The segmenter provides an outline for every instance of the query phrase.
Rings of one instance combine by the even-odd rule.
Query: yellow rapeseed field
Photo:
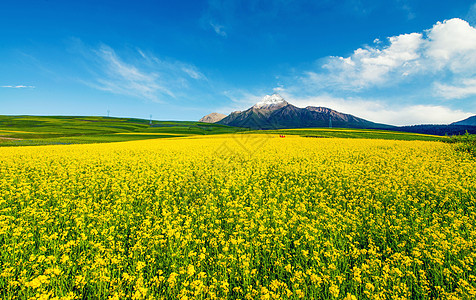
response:
[[[344,139],[281,138],[273,136],[232,135],[198,138],[177,138],[104,144],[0,148],[0,299],[357,299],[476,299],[476,161],[468,155],[454,151],[451,145],[435,142]]]

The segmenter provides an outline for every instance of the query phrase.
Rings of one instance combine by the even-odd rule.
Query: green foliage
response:
[[[201,135],[241,133],[288,135],[297,135],[312,138],[354,138],[400,140],[416,140],[437,141],[443,138],[437,136],[413,133],[366,129],[318,128],[267,130],[252,130],[245,128],[232,127],[224,125],[186,121],[153,121],[149,125],[149,120],[128,118],[93,117],[71,116],[0,116],[0,146],[23,146],[46,145],[73,144],[119,142],[126,141]]]
[[[149,125],[149,120],[128,118],[57,116],[0,116],[0,146],[22,146],[68,144],[116,142],[145,139],[149,139],[198,135],[204,135],[226,133],[233,133],[244,129],[223,125],[184,121],[153,121]]]
[[[304,129],[291,129],[271,130],[265,131],[265,133],[283,135],[297,135],[312,138],[353,138],[374,139],[397,140],[413,140],[436,141],[442,140],[440,136],[402,132],[388,131],[384,130],[366,129],[333,128],[314,128]],[[252,132],[257,134],[257,131]]]
[[[456,135],[451,137],[446,140],[446,142],[450,143],[455,144],[455,149],[458,151],[465,152],[470,154],[476,157],[476,135],[466,132],[464,135]]]
[[[476,197],[476,162],[467,155],[460,155],[445,144],[436,142],[353,139],[318,139],[295,137],[253,136],[266,143],[250,143],[259,148],[253,155],[237,137],[229,136],[171,139],[90,145],[0,148],[0,299],[291,299],[369,300],[377,299],[473,299],[476,294]]]

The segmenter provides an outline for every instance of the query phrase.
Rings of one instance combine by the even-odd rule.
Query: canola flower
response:
[[[0,299],[380,299],[471,299],[476,297],[476,207],[476,161],[467,154],[454,151],[451,145],[436,142],[402,141],[255,137],[253,150],[231,135],[200,138],[178,138],[105,144],[0,148]]]

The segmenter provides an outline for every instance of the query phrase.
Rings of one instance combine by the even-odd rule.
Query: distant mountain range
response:
[[[287,102],[278,94],[266,95],[262,100],[250,108],[244,111],[236,111],[216,122],[218,124],[255,129],[273,129],[296,128],[323,127],[358,128],[392,129],[394,126],[376,123],[348,114],[341,113],[331,109],[323,107],[317,107],[309,106],[305,108],[299,108]],[[212,119],[217,113],[211,113],[200,120],[205,120]]]
[[[450,125],[459,125],[472,126],[476,126],[476,116],[472,116],[468,118],[461,121],[455,122]]]
[[[225,125],[255,129],[275,129],[298,128],[325,127],[348,128],[375,129],[385,129],[390,130],[425,134],[442,135],[458,135],[467,133],[476,134],[476,115],[448,125],[432,124],[405,126],[394,126],[372,122],[349,114],[344,114],[328,108],[309,106],[305,108],[299,108],[287,102],[278,94],[266,95],[262,100],[247,110],[241,111],[236,111],[227,116],[222,114],[212,113],[202,118],[201,122],[213,123]]]

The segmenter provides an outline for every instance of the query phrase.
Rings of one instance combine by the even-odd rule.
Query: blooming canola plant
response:
[[[314,139],[291,136],[283,140],[277,136],[252,136],[251,144],[246,144],[233,135],[221,136],[176,138],[103,144],[0,148],[0,299],[43,299],[300,299],[467,299],[476,297],[476,206],[476,161],[467,154],[454,151],[451,145],[437,142],[351,139]]]

